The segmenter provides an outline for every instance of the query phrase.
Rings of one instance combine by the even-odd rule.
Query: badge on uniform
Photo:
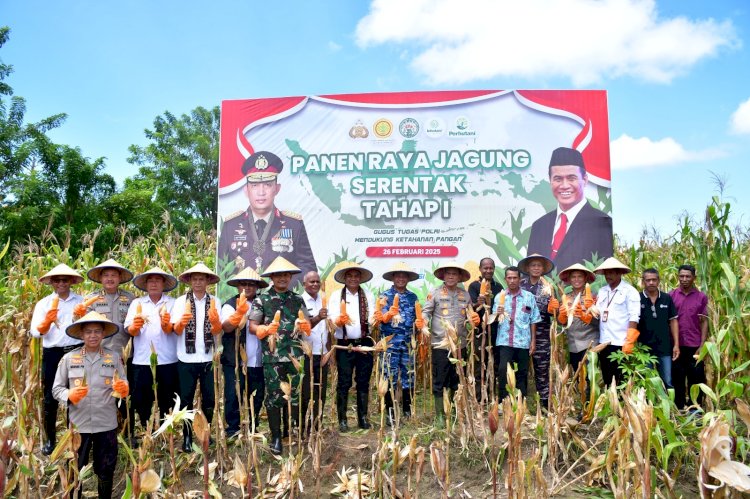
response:
[[[106,385],[110,385],[111,381],[109,378],[105,378],[105,383]]]
[[[603,310],[601,316],[601,322],[607,322],[608,316],[608,310]]]
[[[81,386],[82,382],[83,381],[79,378],[76,378],[74,381],[74,385],[77,387]]]

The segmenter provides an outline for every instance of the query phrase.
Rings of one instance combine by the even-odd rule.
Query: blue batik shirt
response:
[[[498,327],[496,345],[528,349],[531,343],[531,324],[540,323],[541,319],[535,296],[520,288],[518,293],[514,295],[506,291],[504,307],[506,318]],[[498,310],[500,293],[494,299],[492,310],[494,314]]]
[[[381,296],[386,298],[386,303],[381,310],[384,315],[393,303],[395,295],[399,294],[399,311],[403,320],[399,325],[394,327],[389,322],[381,324],[381,337],[394,335],[389,345],[389,349],[394,348],[407,348],[410,344],[415,318],[415,307],[417,300],[416,294],[408,290],[402,293],[397,293],[394,286],[384,292]]]

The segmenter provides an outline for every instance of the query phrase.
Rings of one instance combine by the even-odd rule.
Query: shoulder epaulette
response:
[[[225,218],[225,222],[238,217],[245,213],[245,211],[244,210],[240,210],[233,213],[232,213],[226,217]]]
[[[299,214],[295,212],[285,210],[281,212],[283,213],[282,214],[287,217],[298,220],[302,220],[302,216]]]

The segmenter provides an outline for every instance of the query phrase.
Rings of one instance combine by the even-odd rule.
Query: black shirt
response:
[[[672,298],[668,294],[660,291],[656,301],[652,304],[651,299],[644,290],[641,294],[641,311],[638,329],[640,333],[638,342],[651,348],[653,354],[659,357],[664,356],[670,356],[672,352],[672,339],[669,326],[670,320],[678,318],[678,314]]]
[[[480,293],[481,285],[480,279],[470,283],[468,290],[472,304],[478,314],[482,317],[484,317],[485,309],[476,307],[477,301]],[[491,290],[492,296],[490,300],[487,304],[491,310],[494,297],[496,296],[504,289],[502,285],[493,279],[491,281]],[[490,331],[492,344],[494,346],[497,332],[497,322],[490,325]],[[481,333],[481,328],[479,330]]]

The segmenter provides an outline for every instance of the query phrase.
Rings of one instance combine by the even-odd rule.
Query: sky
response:
[[[62,112],[69,114],[65,124],[50,134],[56,142],[80,147],[87,158],[106,157],[107,171],[120,182],[138,170],[127,162],[130,144],[147,145],[144,131],[165,111],[180,115],[200,106],[213,107],[228,99],[346,93],[465,89],[603,89],[608,91],[614,230],[622,242],[635,243],[646,228],[667,237],[678,229],[679,216],[687,214],[700,221],[706,206],[723,183],[723,198],[732,204],[734,225],[750,226],[750,196],[745,195],[750,155],[750,4],[744,0],[709,2],[702,0],[537,0],[511,1],[475,0],[396,0],[301,2],[126,0],[121,2],[0,0],[0,24],[11,27],[10,39],[0,50],[0,59],[15,68],[7,82],[27,101],[27,122]]]

